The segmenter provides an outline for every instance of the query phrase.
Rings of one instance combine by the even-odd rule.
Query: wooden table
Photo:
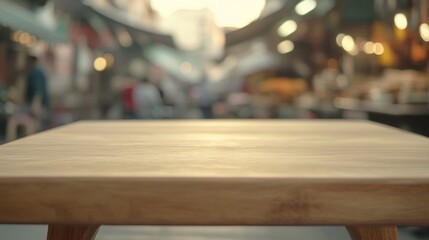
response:
[[[101,224],[182,225],[346,225],[353,239],[396,239],[396,225],[429,225],[429,139],[374,123],[362,121],[226,121],[84,121],[38,134],[0,146],[0,223],[18,223],[49,224],[48,239],[91,239]]]

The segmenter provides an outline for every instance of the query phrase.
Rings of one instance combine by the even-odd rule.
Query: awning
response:
[[[58,42],[62,42],[67,41],[67,37],[65,33],[56,32],[54,29],[51,29],[44,25],[41,21],[37,19],[36,15],[31,11],[22,7],[11,2],[5,1],[0,0],[0,24],[7,26],[15,30],[19,30],[27,32],[39,38],[53,43]]]
[[[136,24],[126,20],[122,15],[113,10],[109,9],[104,9],[96,5],[91,3],[89,0],[83,3],[92,11],[100,16],[109,23],[114,23],[124,27],[129,30],[144,34],[154,42],[163,44],[171,47],[175,47],[173,40],[171,36],[167,34],[159,32],[154,29],[147,29],[143,26],[139,24]]]

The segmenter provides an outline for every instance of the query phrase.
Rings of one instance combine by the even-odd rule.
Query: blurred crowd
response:
[[[137,77],[130,75],[125,77],[116,75],[112,76],[100,77],[98,92],[69,94],[80,110],[73,112],[73,109],[65,105],[69,96],[61,96],[53,99],[49,84],[51,77],[43,61],[39,61],[38,57],[33,55],[26,55],[22,84],[13,85],[8,88],[0,88],[0,114],[3,128],[4,140],[8,141],[46,129],[81,119],[168,119],[233,118],[257,118],[298,117],[295,112],[291,111],[290,103],[297,97],[305,93],[307,89],[306,83],[301,79],[272,78],[262,77],[257,78],[251,77],[242,83],[235,91],[223,92],[217,92],[214,83],[208,74],[202,74],[200,80],[194,84],[176,84],[179,82],[158,65],[150,64],[144,74]]]
[[[196,0],[183,5],[182,1],[127,1],[94,0],[82,1],[50,0],[35,2],[30,0],[0,1],[0,81],[0,143],[12,140],[44,130],[83,119],[204,119],[228,118],[255,119],[278,118],[284,119],[305,118],[354,118],[374,120],[429,136],[429,99],[428,56],[429,29],[427,12],[420,9],[429,9],[428,1],[392,1],[391,5],[385,7],[384,1],[324,1],[302,0],[291,1],[271,0],[221,2]],[[218,4],[224,4],[225,8],[217,8]],[[241,11],[244,4],[249,11]]]

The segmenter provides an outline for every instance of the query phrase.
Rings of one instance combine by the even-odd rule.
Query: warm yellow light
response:
[[[189,74],[192,70],[192,66],[190,62],[184,61],[186,62],[182,62],[180,66],[180,68],[181,72],[185,74]]]
[[[96,71],[101,71],[105,70],[107,66],[107,62],[105,58],[101,57],[99,57],[94,60],[93,66]]]
[[[403,30],[407,28],[408,22],[406,17],[405,14],[401,13],[397,13],[394,17],[394,21],[395,25],[398,29]]]
[[[285,54],[290,52],[293,51],[294,47],[294,46],[293,42],[289,40],[287,40],[280,42],[277,46],[277,51],[282,54]]]
[[[205,8],[212,12],[214,16],[216,24],[220,27],[229,27],[240,28],[245,26],[259,17],[265,6],[265,0],[223,0],[188,0],[184,1],[172,0],[151,0],[151,7],[163,17],[168,17],[180,10],[200,10]]]
[[[345,36],[345,34],[341,33],[337,35],[336,38],[336,42],[338,46],[342,47],[342,41]]]
[[[318,3],[314,0],[303,0],[295,6],[295,10],[298,15],[305,15],[307,14],[316,8],[317,4]]]
[[[350,52],[354,51],[356,47],[355,43],[352,37],[348,35],[347,35],[342,39],[341,44],[342,46],[345,51]]]
[[[422,23],[419,28],[419,32],[421,37],[425,42],[429,42],[429,25],[426,23]]]
[[[278,29],[278,31],[277,31],[280,36],[284,37],[288,36],[297,30],[297,24],[296,22],[292,20],[287,20],[289,21],[285,21]]]
[[[375,48],[374,50],[375,46],[374,43],[370,41],[366,42],[363,46],[363,51],[367,54],[373,54],[375,52]]]
[[[23,44],[27,44],[27,43],[31,38],[30,34],[29,34],[25,32],[23,33],[19,36],[19,43]]]
[[[382,43],[377,42],[377,43],[374,44],[374,53],[377,55],[382,55],[384,52],[384,47]]]

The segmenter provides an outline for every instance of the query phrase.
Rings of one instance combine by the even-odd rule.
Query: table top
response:
[[[429,211],[426,205],[429,200],[429,139],[372,122],[331,120],[327,121],[296,120],[292,121],[272,120],[224,120],[196,121],[83,121],[48,131],[0,146],[0,223],[94,223],[103,224],[246,225],[369,224],[429,224]]]

